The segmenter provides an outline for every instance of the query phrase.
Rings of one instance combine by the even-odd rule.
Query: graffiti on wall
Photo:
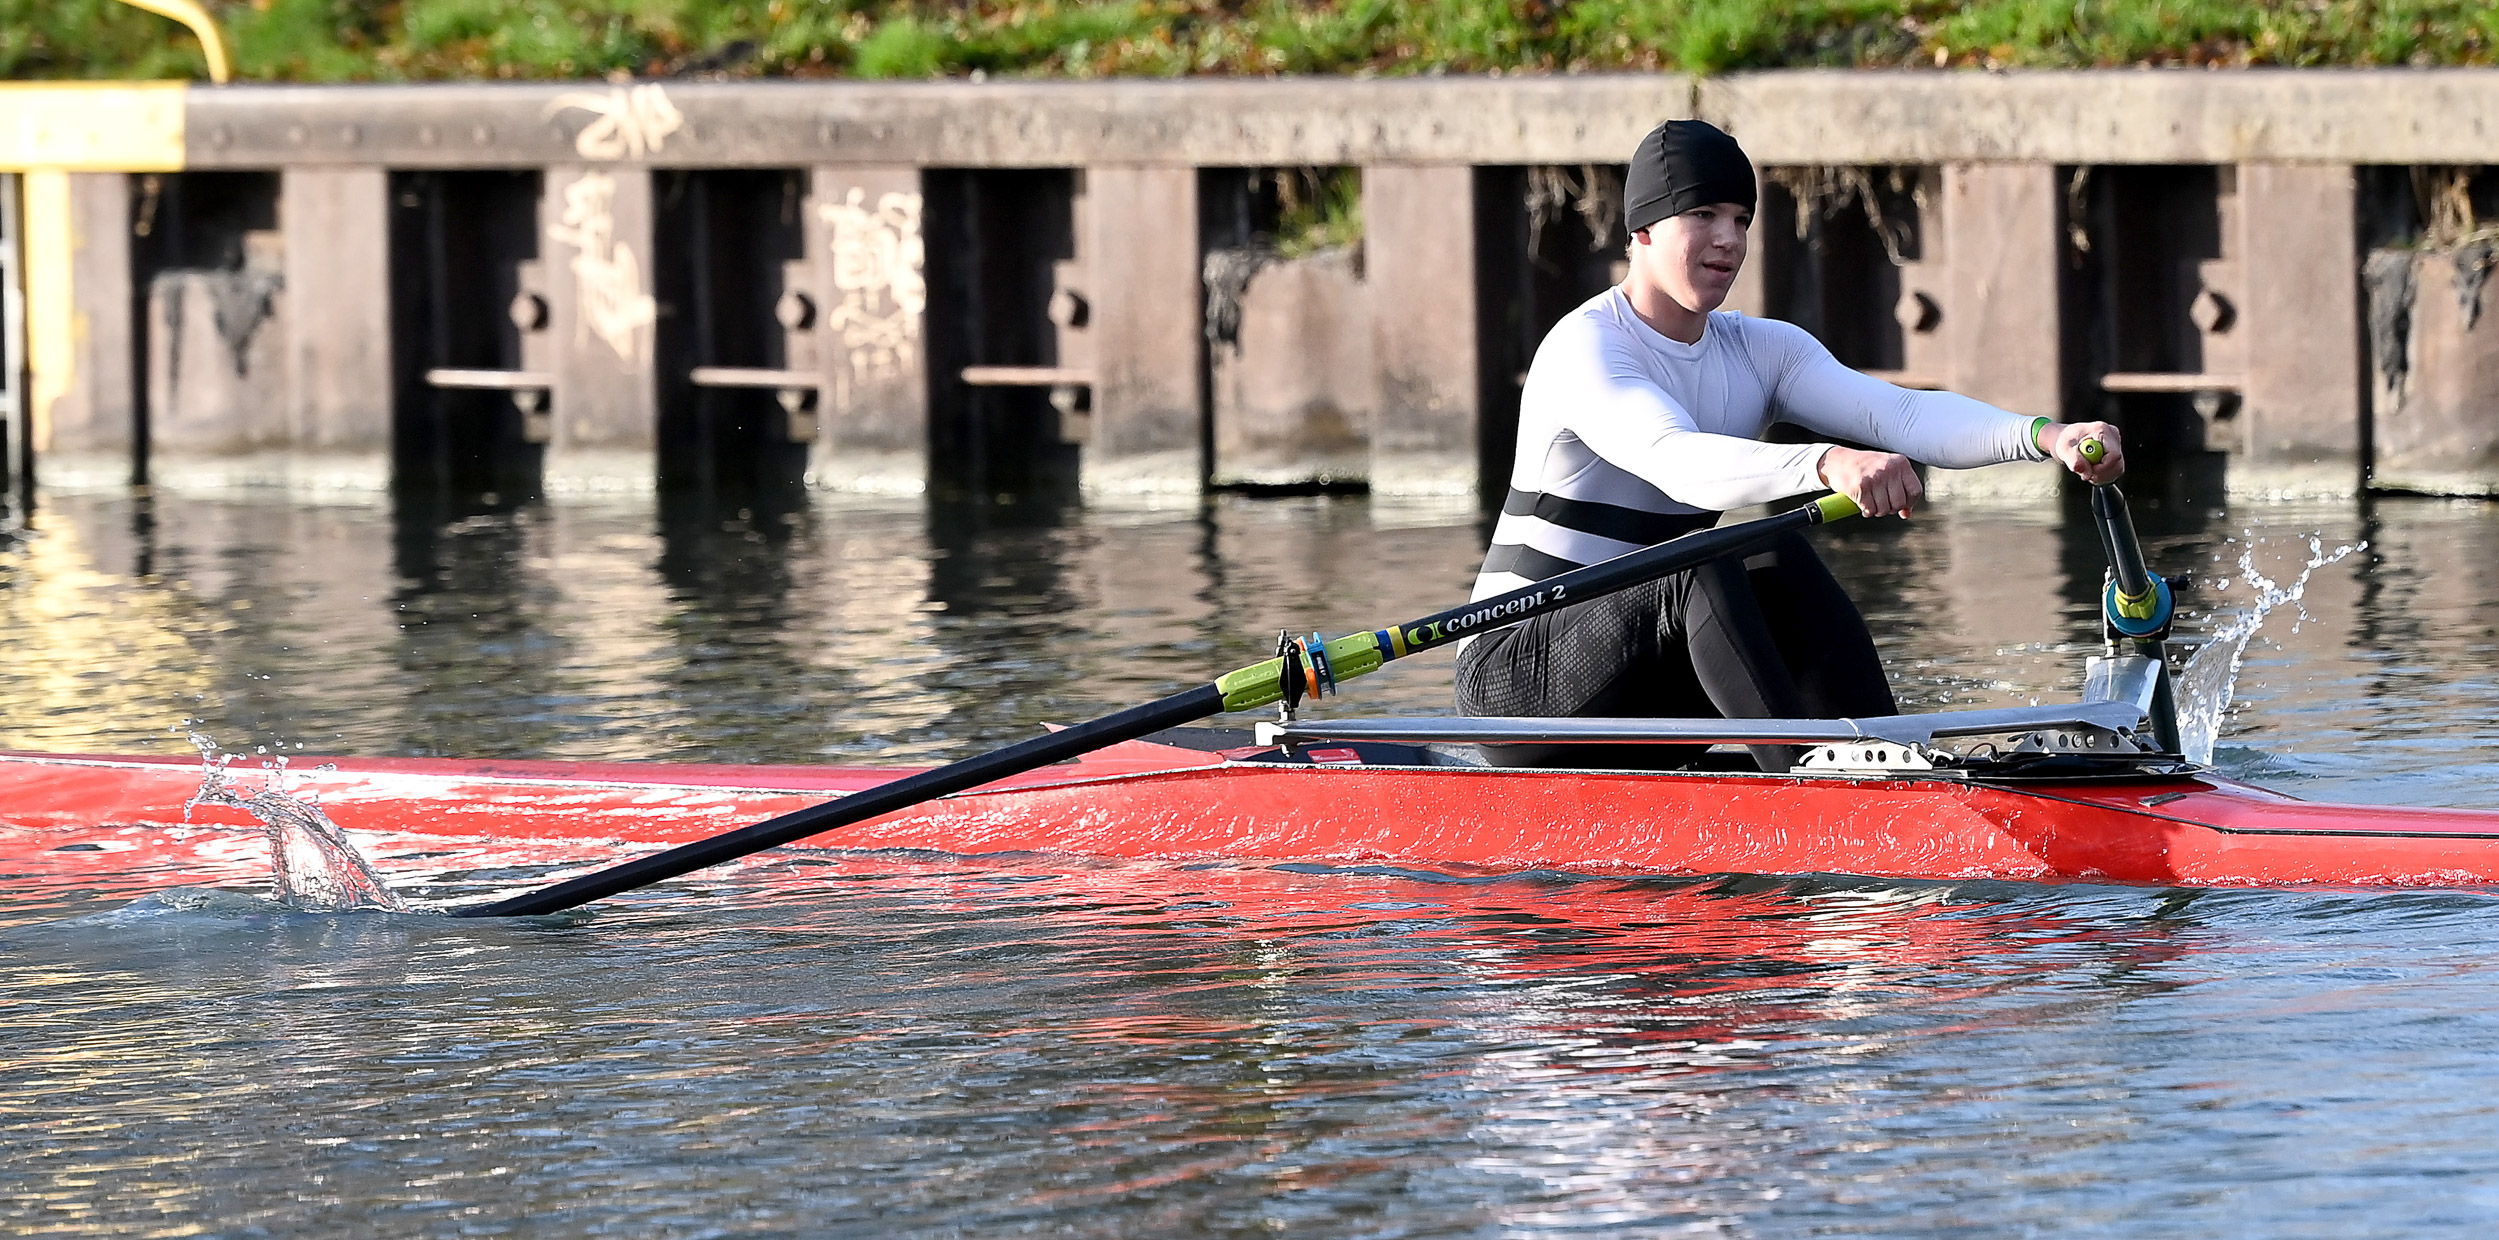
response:
[[[854,391],[902,379],[918,367],[917,346],[927,294],[923,273],[925,252],[921,228],[922,197],[919,193],[885,192],[869,207],[863,187],[852,187],[842,201],[823,205],[819,212],[829,227],[835,302],[825,319],[847,356],[849,366],[835,371],[836,402],[848,404]]]
[[[656,301],[646,290],[638,259],[632,247],[617,241],[613,207],[616,181],[604,172],[586,171],[564,189],[561,219],[548,236],[575,249],[569,265],[575,283],[580,334],[600,338],[630,366],[639,369],[649,364],[651,348],[648,330],[656,319]]]
[[[682,129],[685,120],[660,84],[650,83],[630,87],[619,85],[605,92],[581,91],[561,94],[547,107],[549,117],[568,110],[588,111],[594,118],[575,135],[574,146],[581,158],[597,160],[641,159],[660,151],[666,138]]]

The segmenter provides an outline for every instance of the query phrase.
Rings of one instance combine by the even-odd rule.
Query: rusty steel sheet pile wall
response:
[[[1523,370],[1545,325],[1617,276],[1621,230],[1603,215],[1628,150],[1659,119],[1698,115],[1734,131],[1766,173],[1754,253],[1730,307],[1805,323],[1849,362],[1910,386],[1949,387],[2024,413],[2122,419],[2166,476],[2268,492],[2346,492],[2363,485],[2499,493],[2499,344],[2477,314],[2487,242],[2467,201],[2462,232],[2374,169],[2481,169],[2499,132],[2499,71],[2135,71],[2034,73],[1782,71],[1698,79],[1661,75],[870,83],[665,81],[197,88],[165,83],[0,86],[0,168],[18,176],[30,383],[15,422],[51,482],[587,489],[798,483],[852,490],[1178,495],[1213,486],[1345,486],[1460,497],[1500,490]],[[1234,177],[1263,170],[1338,170],[1360,183],[1357,233],[1315,253],[1273,254],[1274,237],[1226,224]],[[2011,466],[1937,481],[1940,493],[2053,488],[2049,470]]]

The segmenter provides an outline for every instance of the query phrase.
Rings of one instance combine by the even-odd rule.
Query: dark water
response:
[[[22,831],[0,841],[0,1225],[24,1235],[1002,1236],[2403,1235],[2480,1232],[2499,1200],[2499,910],[2485,893],[2194,892],[1745,878],[1635,881],[1288,866],[1143,866],[1068,859],[785,853],[558,920],[505,924],[284,911],[266,902],[268,862],[246,835],[179,880],[158,858],[58,854]],[[64,496],[0,554],[0,746],[183,753],[186,720],[234,750],[784,761],[944,758],[1178,687],[1259,657],[1282,624],[1333,632],[1416,616],[1463,596],[1480,543],[1466,515],[1338,500],[1233,501],[1169,512],[668,511],[624,501],[447,517],[308,502]],[[2215,590],[2253,530],[2260,568],[2286,582],[2320,539],[2371,547],[2321,571],[2250,647],[2218,765],[2304,796],[2499,807],[2499,509],[2384,502],[2144,512],[2157,568],[2199,580],[2190,611],[2225,612],[2249,587]],[[1872,618],[1911,709],[2070,696],[2092,636],[2096,551],[2052,510],[1962,506],[1909,523],[1817,534]],[[1447,703],[1445,656],[1354,682],[1341,710],[1409,712]],[[383,854],[380,868],[436,898],[512,880],[465,853]]]

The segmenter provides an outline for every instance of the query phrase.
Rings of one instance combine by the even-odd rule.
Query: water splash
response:
[[[2309,556],[2297,576],[2286,586],[2271,580],[2254,566],[2259,541],[2251,529],[2238,560],[2239,576],[2257,595],[2252,609],[2235,615],[2211,634],[2180,671],[2176,683],[2177,712],[2182,748],[2188,760],[2203,765],[2211,764],[2221,723],[2233,699],[2237,675],[2243,663],[2246,648],[2271,613],[2288,603],[2296,613],[2293,632],[2312,619],[2300,601],[2313,573],[2369,546],[2366,541],[2343,545],[2329,553],[2322,548],[2322,535],[2308,535]]]
[[[368,910],[411,911],[312,799],[294,797],[286,789],[287,759],[281,754],[262,768],[268,773],[258,790],[245,790],[233,782],[227,770],[237,755],[222,753],[211,738],[193,731],[187,735],[203,756],[203,784],[186,805],[185,812],[204,803],[241,809],[263,823],[270,845],[278,901],[288,907],[325,912]]]

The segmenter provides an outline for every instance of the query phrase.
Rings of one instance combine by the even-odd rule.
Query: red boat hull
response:
[[[2481,886],[2499,883],[2499,812],[2311,804],[2213,776],[1987,785],[1939,779],[1533,771],[1448,767],[1278,765],[1135,742],[1067,764],[820,837],[812,846],[979,853],[1049,851],[1144,859],[1218,858],[1401,863],[1600,874],[1813,873],[2200,886]],[[608,856],[700,838],[897,777],[903,770],[417,760],[343,760],[324,773],[299,758],[285,783],[352,833],[556,846],[565,857]],[[110,853],[187,842],[185,804],[203,780],[197,760],[0,754],[0,825],[20,857],[48,853],[56,865],[115,864]],[[232,808],[202,807],[187,815],[190,826],[256,826]],[[64,840],[119,840],[105,853],[59,854]],[[248,789],[265,776],[239,769],[233,777]]]

